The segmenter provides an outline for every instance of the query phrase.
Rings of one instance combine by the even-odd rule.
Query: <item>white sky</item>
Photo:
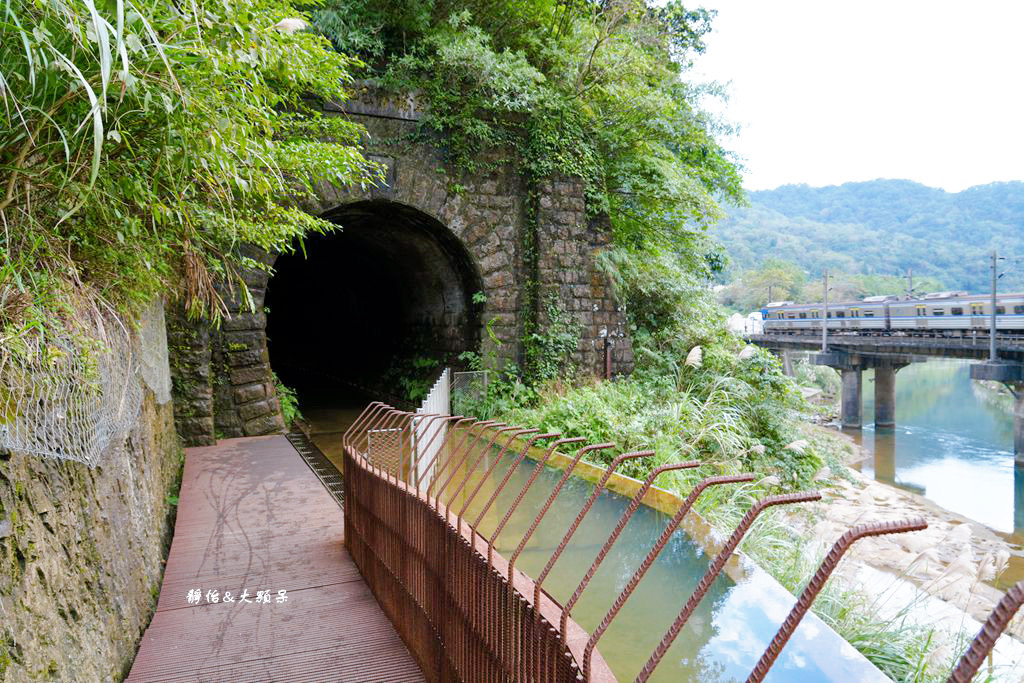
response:
[[[694,0],[691,4],[718,10],[706,53],[697,59],[691,78],[731,82],[724,117],[741,128],[739,136],[723,139],[724,146],[744,157],[746,189],[770,189],[789,182],[819,186],[880,178],[903,178],[955,192],[974,185],[1003,180],[1024,180],[1024,0],[856,0]]]

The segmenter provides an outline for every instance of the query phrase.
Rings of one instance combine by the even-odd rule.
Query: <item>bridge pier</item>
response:
[[[895,378],[897,371],[907,365],[903,363],[887,363],[875,366],[875,385],[874,390],[875,394],[875,415],[874,422],[876,427],[895,427]]]
[[[1024,365],[1016,363],[998,362],[988,362],[971,366],[971,378],[977,380],[985,380],[1001,382],[1010,390],[1014,397],[1014,443],[1015,463],[1016,467],[1024,467]]]
[[[781,355],[784,374],[789,377],[794,377],[795,373],[793,364],[792,355],[789,349],[781,349]]]
[[[841,423],[843,428],[861,429],[863,420],[862,411],[862,369],[858,368],[843,368],[839,369],[841,376]]]
[[[875,369],[875,411],[874,422],[876,427],[893,427],[895,423],[895,376],[897,371],[914,360],[907,356],[880,356],[834,351],[812,355],[813,364],[829,366],[840,372],[842,381],[841,410],[840,416],[842,428],[860,429],[863,425],[862,394],[862,371],[868,369]]]

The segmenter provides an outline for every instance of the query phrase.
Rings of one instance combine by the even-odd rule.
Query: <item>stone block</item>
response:
[[[512,283],[512,274],[507,270],[502,270],[490,274],[487,278],[487,282],[488,288],[500,288],[509,287]]]
[[[269,280],[269,273],[258,269],[243,269],[241,272],[243,282],[251,289],[265,289]]]
[[[244,404],[261,399],[266,398],[267,394],[265,385],[261,383],[257,383],[235,388],[234,393],[234,401],[238,404]]]
[[[190,411],[190,417],[212,417],[213,413],[213,408],[212,391],[210,394],[204,397],[193,397],[187,400],[187,407]]]
[[[283,420],[277,412],[264,415],[245,422],[244,431],[246,436],[253,436],[277,433],[283,432],[284,428]]]
[[[265,338],[264,334],[262,330],[247,330],[243,331],[233,331],[224,333],[224,338],[228,351],[240,351],[261,349]]]
[[[228,365],[232,368],[249,367],[262,364],[264,360],[262,348],[243,351],[229,351],[227,355],[228,361]]]
[[[184,443],[189,446],[204,445],[212,445],[214,442],[214,426],[212,417],[200,417],[196,418],[181,418],[176,421],[176,425],[179,435]]]
[[[238,407],[238,413],[242,420],[248,424],[248,422],[260,417],[264,416],[272,412],[272,408],[267,400],[263,400],[252,403],[249,403]]]
[[[232,384],[237,386],[251,383],[264,381],[268,379],[270,375],[269,367],[264,364],[259,364],[254,366],[232,369],[230,372],[230,380]]]
[[[230,332],[246,330],[261,330],[265,328],[266,324],[266,316],[262,313],[239,312],[232,316],[225,319],[222,323],[222,329],[226,332]]]

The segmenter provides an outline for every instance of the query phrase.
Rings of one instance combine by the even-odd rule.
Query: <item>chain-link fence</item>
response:
[[[109,445],[122,442],[136,420],[141,405],[143,380],[153,389],[161,403],[170,399],[170,383],[162,302],[156,301],[143,315],[137,333],[113,311],[94,308],[80,317],[77,338],[19,337],[16,348],[0,349],[0,448],[54,458],[72,460],[96,467]]]
[[[450,389],[451,413],[457,415],[466,415],[473,414],[480,403],[486,397],[489,378],[488,370],[481,371],[468,371],[452,372]]]

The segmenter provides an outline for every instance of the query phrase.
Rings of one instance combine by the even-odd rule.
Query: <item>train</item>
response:
[[[933,292],[915,297],[888,295],[867,297],[861,301],[829,303],[827,325],[829,332],[868,335],[944,336],[970,336],[987,335],[991,326],[992,304],[991,295],[970,295],[963,291]],[[790,301],[770,302],[761,309],[764,334],[821,334],[823,303],[798,304]],[[997,334],[1024,334],[1024,293],[997,295],[995,305]]]

